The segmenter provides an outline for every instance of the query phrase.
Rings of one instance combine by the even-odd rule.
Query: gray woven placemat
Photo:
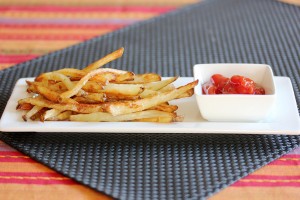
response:
[[[19,150],[61,173],[96,190],[121,199],[204,199],[253,171],[300,145],[300,136],[273,135],[193,134],[144,134],[48,133],[2,133],[0,137],[4,141]],[[163,16],[130,26],[104,36],[98,37],[80,44],[18,65],[0,72],[0,112],[2,113],[16,80],[22,77],[36,76],[40,73],[66,67],[82,67],[104,55],[122,46],[127,50],[122,58],[108,65],[113,68],[129,70],[137,73],[156,72],[166,76],[192,76],[192,66],[197,63],[234,62],[251,63],[266,63],[272,66],[275,75],[290,77],[294,88],[298,107],[300,100],[299,56],[300,52],[300,8],[270,0],[207,0],[207,1],[184,8]]]

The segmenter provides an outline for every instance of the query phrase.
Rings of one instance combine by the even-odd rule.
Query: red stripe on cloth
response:
[[[271,165],[291,165],[295,166],[300,165],[300,159],[295,158],[293,159],[283,159],[285,160],[281,159],[278,159],[268,164]]]
[[[43,177],[23,177],[5,176],[0,176],[0,183],[5,184],[36,184],[41,185],[60,184],[77,184],[76,182],[72,180],[67,178]]]
[[[3,28],[13,28],[20,29],[18,28],[31,29],[39,29],[43,28],[48,29],[54,28],[67,29],[116,29],[126,26],[124,25],[129,25],[126,23],[122,23],[118,24],[114,23],[115,24],[0,24],[0,29]]]
[[[271,175],[249,175],[244,178],[246,180],[261,179],[277,180],[287,179],[290,180],[300,180],[300,176],[287,176]]]
[[[296,187],[300,187],[300,176],[285,176],[267,175],[249,175],[244,178],[238,181],[231,186],[238,187],[245,187],[249,186],[256,187],[276,187],[281,186]]]
[[[41,35],[35,34],[25,35],[16,34],[18,35],[10,34],[0,34],[0,39],[5,40],[83,40],[91,38],[99,35],[99,33],[93,33],[95,34],[75,35],[69,35],[71,34],[66,35],[62,34],[56,35],[50,35],[52,34],[46,35]],[[109,32],[108,30],[107,32]]]
[[[52,184],[77,184],[77,183],[69,178],[63,176],[63,175],[53,172],[0,172],[0,183],[4,183],[9,184],[13,183],[22,184],[39,184],[43,185]]]
[[[161,13],[169,11],[174,9],[177,7],[171,6],[152,6],[148,7],[142,6],[84,6],[78,7],[74,6],[70,7],[58,6],[1,6],[0,8],[0,12],[11,11],[18,11],[39,12],[150,12]]]
[[[8,156],[6,155],[11,156],[20,156],[21,154],[21,156],[25,155],[17,151],[0,151],[0,156]]]
[[[271,165],[296,165],[294,166],[300,165],[300,155],[296,154],[287,154],[289,155],[285,155],[270,163],[268,164]]]
[[[28,55],[0,55],[0,63],[18,63],[26,61],[34,58],[38,56],[39,55],[34,55],[30,54]]]
[[[6,176],[10,176],[17,177],[17,176],[22,177],[62,177],[66,178],[64,176],[55,172],[0,172],[0,177]]]
[[[31,162],[35,162],[35,161],[28,157],[24,156],[25,157],[3,157],[1,158],[0,156],[0,162],[28,162],[26,163]]]
[[[283,159],[292,158],[296,158],[300,159],[300,155],[298,154],[287,154],[289,155],[285,155],[278,159]]]
[[[21,153],[16,151],[17,152],[9,151],[0,151],[0,162],[34,162],[34,160],[33,160],[29,157]]]

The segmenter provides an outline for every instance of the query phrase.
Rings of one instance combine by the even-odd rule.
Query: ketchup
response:
[[[237,75],[232,76],[231,78],[225,77],[223,75],[219,74],[215,74],[211,76],[210,81],[203,84],[202,86],[202,90],[203,94],[247,94],[262,95],[266,94],[264,88],[258,85],[252,80],[249,78],[243,76]]]

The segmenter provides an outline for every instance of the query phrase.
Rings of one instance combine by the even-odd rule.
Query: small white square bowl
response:
[[[276,91],[273,74],[271,67],[264,64],[254,64],[220,63],[218,64],[198,64],[194,66],[194,78],[199,80],[199,84],[194,88],[197,102],[200,112],[203,118],[209,121],[226,122],[257,122],[266,119],[274,104],[276,95]],[[251,79],[265,89],[265,95],[225,94],[207,95],[202,93],[202,85],[210,80],[210,79],[213,74],[221,74],[229,78],[234,75],[241,75]]]

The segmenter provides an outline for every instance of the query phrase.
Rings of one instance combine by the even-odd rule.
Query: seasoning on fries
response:
[[[193,88],[198,84],[197,80],[177,88],[174,87],[173,83],[179,77],[172,77],[161,81],[160,75],[154,73],[136,74],[132,72],[108,68],[101,68],[106,64],[116,59],[120,58],[123,54],[125,48],[120,48],[86,67],[82,70],[70,68],[66,68],[51,72],[44,73],[35,78],[33,82],[27,81],[27,92],[33,94],[32,97],[25,98],[18,101],[17,109],[26,112],[22,117],[25,121],[31,120],[48,121],[73,121],[96,122],[156,122],[165,123],[181,121],[184,119],[176,113],[178,106],[169,104],[171,100],[193,96],[194,92]]]

